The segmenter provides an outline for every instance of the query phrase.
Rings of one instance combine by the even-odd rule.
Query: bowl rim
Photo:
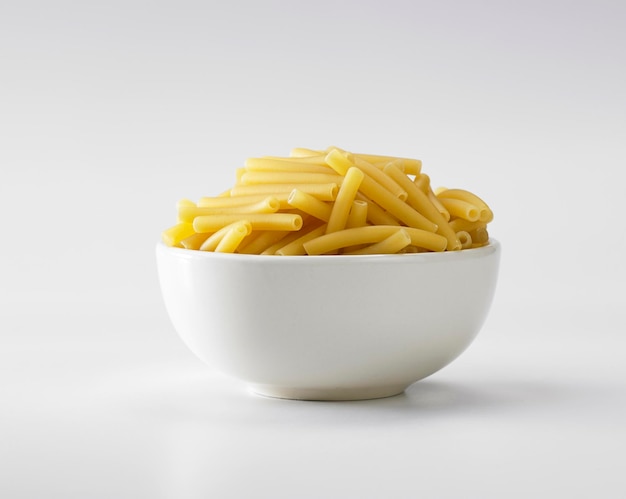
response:
[[[289,256],[228,253],[220,253],[195,250],[177,247],[171,247],[159,240],[156,244],[157,252],[166,253],[179,258],[184,258],[192,260],[222,260],[231,261],[288,264],[299,263],[350,263],[361,262],[410,263],[421,262],[428,263],[457,261],[484,257],[500,251],[500,242],[494,238],[490,238],[489,242],[484,246],[456,251],[391,254],[339,255],[287,255]]]

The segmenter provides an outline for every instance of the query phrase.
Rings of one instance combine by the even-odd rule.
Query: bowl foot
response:
[[[391,397],[403,393],[406,387],[405,385],[397,385],[370,387],[340,387],[318,388],[306,388],[256,384],[252,384],[248,386],[253,392],[259,395],[275,398],[318,401],[339,401],[364,400]]]

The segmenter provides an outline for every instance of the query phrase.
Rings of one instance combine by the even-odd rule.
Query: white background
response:
[[[0,377],[0,496],[8,498],[384,497],[625,497],[626,481],[622,469],[626,432],[624,173],[626,162],[626,4],[620,1],[461,1],[171,2],[131,0],[122,2],[20,1],[0,3]],[[162,230],[175,222],[175,201],[219,193],[233,183],[234,171],[250,156],[287,155],[292,147],[325,148],[331,144],[350,150],[421,158],[434,184],[471,189],[489,201],[496,215],[490,233],[504,245],[500,281],[491,314],[479,338],[455,363],[393,399],[352,403],[311,403],[263,399],[200,363],[180,343],[164,311],[156,276],[153,248]]]

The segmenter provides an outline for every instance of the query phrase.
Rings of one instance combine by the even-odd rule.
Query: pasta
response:
[[[290,172],[313,173],[334,173],[325,163],[322,155],[319,160],[315,158],[315,161],[307,161],[308,158],[293,158],[287,160],[276,158],[249,158],[246,162],[245,170],[249,172],[258,171],[275,172],[279,171]]]
[[[253,239],[245,244],[243,241],[238,250],[239,253],[248,254],[261,254],[274,245],[278,241],[282,239],[289,234],[289,231],[265,230],[267,231],[258,231],[252,233]]]
[[[351,167],[347,171],[334,203],[328,219],[328,224],[326,228],[326,232],[333,232],[345,228],[350,210],[353,202],[363,180],[365,175],[361,170],[355,167]]]
[[[352,251],[347,251],[343,254],[349,254],[353,255],[360,254],[393,254],[399,252],[411,244],[411,238],[405,229],[399,228],[389,236],[381,241]]]
[[[396,197],[373,180],[369,176],[364,176],[361,186],[361,191],[374,202],[408,226],[413,227],[420,228],[434,232],[438,229],[437,225],[431,222],[423,215]]]
[[[192,224],[188,223],[181,222],[165,230],[162,234],[162,239],[165,244],[169,246],[176,246],[180,245],[181,241],[187,238],[192,236],[196,232]]]
[[[407,199],[408,195],[406,191],[391,177],[387,175],[380,169],[357,156],[354,160],[355,166],[368,175],[379,184],[394,195],[403,201]]]
[[[294,189],[298,189],[314,196],[323,201],[334,201],[338,191],[338,184],[334,183],[314,184],[267,184],[237,185],[231,189],[231,196],[250,195],[258,194],[271,195],[275,193],[289,193]]]
[[[479,209],[479,215],[478,219],[482,222],[488,223],[493,220],[493,213],[486,203],[480,198],[471,192],[461,189],[442,189],[438,195],[442,200],[451,199],[463,201],[476,207]]]
[[[246,215],[234,214],[227,214],[205,215],[196,217],[193,222],[193,229],[197,232],[212,232],[220,229],[234,222],[242,220],[249,222],[254,230],[283,230],[292,231],[299,230],[302,226],[302,219],[300,215],[287,213],[261,214],[255,213],[245,214]]]
[[[384,171],[392,178],[396,180],[409,194],[407,201],[409,205],[421,213],[437,226],[437,232],[447,238],[448,242],[448,249],[455,250],[461,248],[461,243],[455,233],[451,228],[438,209],[432,203],[424,192],[402,172],[393,164],[390,163],[384,167]]]
[[[326,234],[304,244],[305,249],[309,255],[319,255],[340,249],[344,247],[362,244],[367,244],[378,243],[392,234],[400,230],[404,230],[409,236],[413,245],[434,251],[445,251],[447,243],[445,237],[420,229],[406,227],[375,225],[348,229]]]
[[[348,216],[346,223],[346,228],[351,228],[358,227],[366,225],[367,217],[368,204],[364,201],[355,199],[352,203]]]
[[[343,177],[339,175],[328,173],[293,172],[275,171],[252,171],[244,173],[241,177],[240,181],[242,185],[269,184],[333,184],[331,183],[341,184]]]
[[[289,242],[275,251],[274,254],[283,256],[292,255],[290,256],[301,255],[305,255],[306,251],[304,248],[304,243],[315,238],[319,237],[325,233],[326,229],[326,224],[323,224],[305,233],[304,235]]]
[[[180,221],[183,222],[193,223],[196,217],[204,215],[231,214],[262,213],[274,213],[278,211],[280,207],[279,201],[275,197],[268,196],[254,203],[241,205],[216,207],[199,207],[186,205],[180,207],[178,212]]]
[[[319,200],[313,196],[295,188],[290,194],[288,200],[289,205],[315,217],[326,222],[329,220],[332,210],[331,206]]]
[[[432,188],[431,177],[422,171],[422,160],[376,154],[354,153],[332,146],[325,149],[294,148],[288,156],[268,156],[246,159],[244,167],[234,169],[234,181],[231,188],[216,195],[199,198],[198,203],[184,198],[177,203],[177,222],[162,232],[163,244],[193,251],[201,251],[283,256],[326,255],[403,254],[465,250],[486,245],[489,241],[488,225],[495,216],[488,204],[473,192],[458,188]]]
[[[270,197],[279,202],[279,209],[285,209],[289,207],[288,201],[287,203],[290,192],[282,192],[280,193],[276,193],[269,196],[265,194],[249,195],[242,195],[234,197],[227,196],[207,197],[200,198],[197,204],[197,207],[204,208],[217,208],[250,205],[263,201]]]
[[[480,217],[480,211],[477,206],[464,200],[449,198],[443,198],[438,196],[439,201],[450,214],[450,215],[470,221],[478,221]]]
[[[245,236],[251,233],[251,224],[247,221],[236,221],[223,227],[208,237],[201,245],[199,249],[202,251],[233,252]]]

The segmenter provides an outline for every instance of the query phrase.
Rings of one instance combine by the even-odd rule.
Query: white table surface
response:
[[[362,402],[306,402],[266,398],[250,393],[243,384],[219,374],[195,358],[177,338],[161,308],[112,313],[95,310],[35,317],[16,311],[6,325],[12,332],[0,351],[0,366],[11,383],[2,387],[2,498],[221,498],[418,497],[441,498],[529,497],[618,498],[626,494],[624,463],[626,443],[626,366],[624,359],[623,311],[611,306],[586,310],[563,306],[531,311],[496,302],[492,313],[475,343],[457,361],[396,397]],[[63,327],[65,340],[60,343],[52,333]]]

